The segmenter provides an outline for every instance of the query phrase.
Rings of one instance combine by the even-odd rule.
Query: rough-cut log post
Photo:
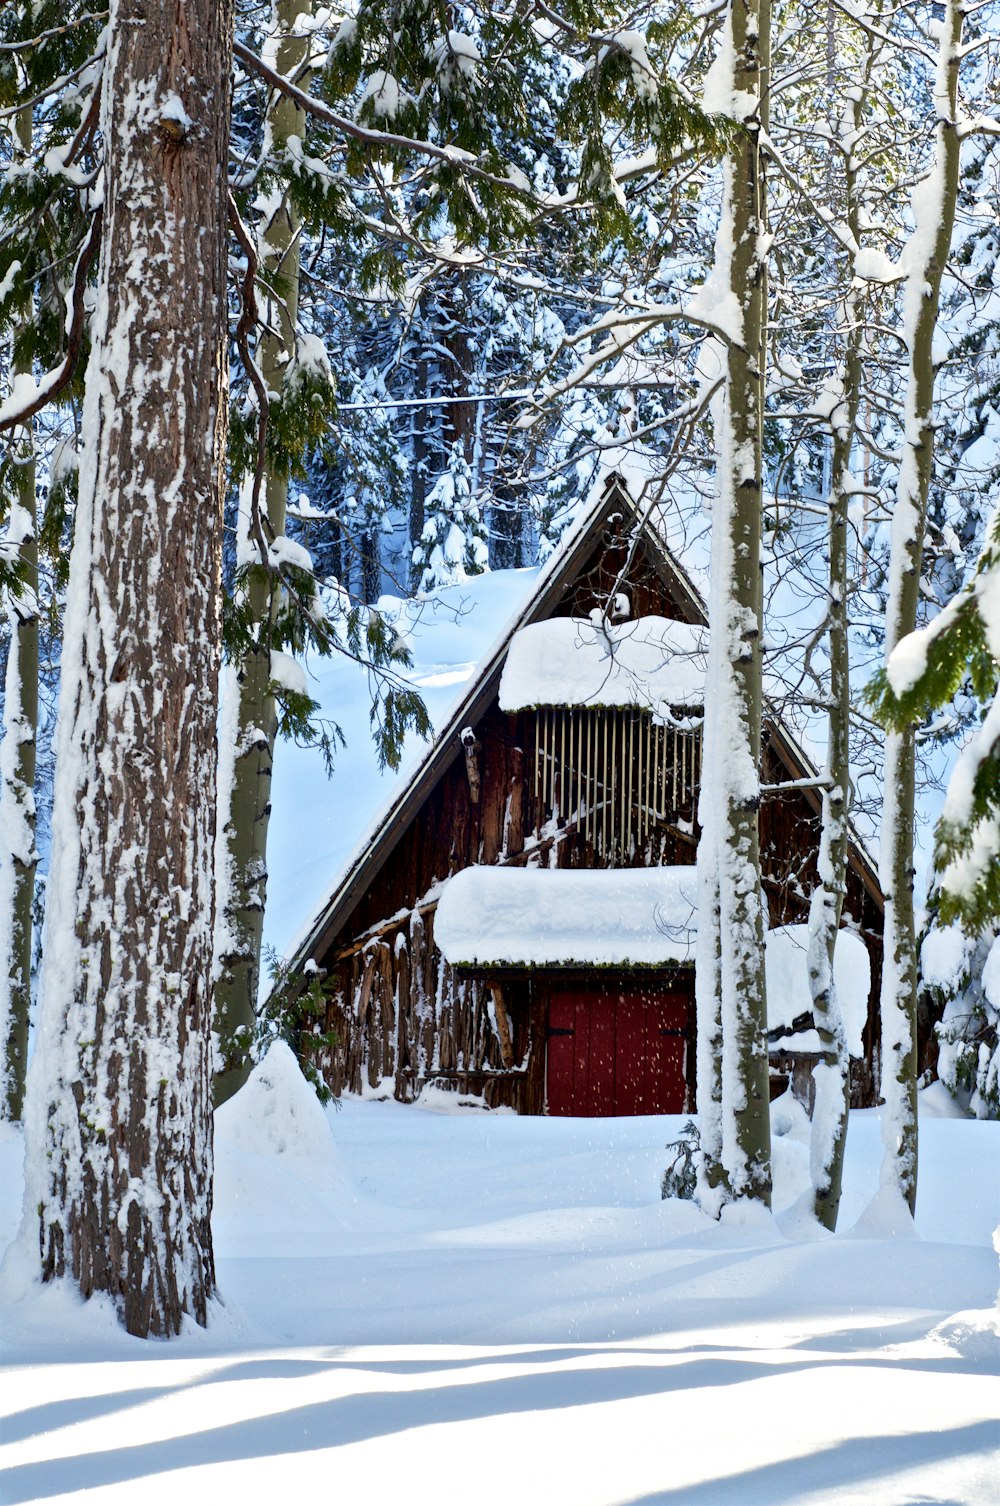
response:
[[[497,1026],[497,1033],[500,1043],[502,1064],[505,1069],[511,1069],[514,1064],[514,1058],[509,1019],[501,985],[495,982],[490,982],[489,986],[493,1001]]]
[[[480,787],[481,783],[480,764],[481,743],[476,737],[472,728],[465,728],[461,735],[464,753],[466,773],[469,787],[469,796],[471,804],[478,805],[480,797]]]
[[[517,747],[512,750],[511,761],[511,772],[508,791],[503,840],[503,851],[508,858],[522,853],[524,846],[524,799],[525,793],[524,756],[522,748]]]
[[[210,1026],[217,693],[220,655],[220,576],[225,423],[226,199],[232,11],[226,0],[110,0],[102,101],[104,226],[86,386],[79,496],[66,612],[41,1020],[27,1107],[29,1196],[44,1278],[71,1274],[84,1295],[107,1292],[132,1335],[175,1334],[185,1313],[204,1324],[213,1287]]]

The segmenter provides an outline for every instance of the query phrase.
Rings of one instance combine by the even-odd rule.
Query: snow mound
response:
[[[969,1309],[956,1313],[930,1331],[929,1337],[944,1344],[988,1374],[1000,1372],[1000,1313],[995,1309]]]
[[[326,1114],[313,1088],[303,1075],[291,1048],[284,1041],[275,1041],[261,1062],[256,1065],[244,1087],[215,1113],[215,1140],[245,1152],[272,1157],[289,1155],[311,1158],[329,1158],[334,1146]]]
[[[914,1239],[918,1237],[907,1203],[896,1186],[890,1180],[881,1184],[877,1192],[849,1232],[853,1237],[865,1239]]]
[[[808,973],[808,925],[790,924],[771,929],[766,936],[765,961],[768,1023],[769,1031],[791,1026],[797,1015],[813,1010]],[[843,1015],[848,1048],[852,1057],[863,1055],[862,1034],[866,1022],[870,987],[870,959],[864,942],[853,932],[843,929],[838,931],[834,960],[834,980]],[[800,1031],[771,1045],[794,1051],[818,1051],[820,1043],[816,1030]]]

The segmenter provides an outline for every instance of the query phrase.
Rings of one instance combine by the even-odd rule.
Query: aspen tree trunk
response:
[[[915,229],[904,251],[904,338],[908,354],[903,447],[892,526],[885,651],[886,663],[898,642],[916,627],[927,503],[934,455],[933,393],[936,373],[933,346],[940,304],[941,283],[950,248],[958,193],[961,143],[958,115],[958,87],[964,10],[955,0],[947,0],[941,28],[934,99],[937,124],[933,163],[912,197]],[[885,896],[885,957],[880,1001],[882,1034],[881,1089],[884,1101],[882,1185],[895,1185],[913,1213],[917,1186],[917,1071],[916,1004],[917,964],[913,895],[913,854],[915,783],[915,728],[886,734],[885,797],[881,834],[880,877]]]
[[[226,195],[232,13],[226,0],[111,0],[101,110],[104,151],[104,224],[85,398],[79,497],[65,624],[52,850],[38,1043],[29,1076],[27,1197],[44,1279],[72,1277],[84,1296],[107,1293],[130,1334],[175,1335],[186,1313],[204,1325],[213,1290],[210,1029],[217,691],[220,656],[220,574],[225,431]]]
[[[853,484],[851,464],[861,393],[861,345],[864,326],[864,293],[855,276],[853,256],[846,271],[847,290],[838,313],[844,344],[838,375],[839,399],[830,414],[831,482],[828,503],[829,596],[827,617],[830,666],[828,717],[827,786],[823,793],[817,887],[811,896],[807,966],[821,1057],[814,1074],[816,1097],[811,1130],[811,1161],[815,1216],[827,1229],[835,1230],[839,1209],[850,1102],[849,1057],[842,1010],[834,982],[834,955],[846,891],[851,793],[850,772],[850,682],[847,603],[849,508]],[[844,153],[846,221],[855,245],[861,245],[860,205],[853,142],[860,139],[864,101],[872,67],[868,50],[861,84],[843,112],[849,143]],[[835,49],[833,7],[828,10],[828,36]],[[832,91],[836,86],[836,76],[827,80]]]
[[[268,582],[255,578],[246,585],[257,640],[238,667],[226,672],[223,736],[233,739],[229,755],[224,749],[220,770],[220,911],[217,937],[216,1028],[222,1065],[215,1078],[215,1103],[224,1103],[248,1080],[259,984],[263,925],[267,883],[267,841],[271,802],[272,765],[277,728],[277,706],[271,690],[271,630],[278,599]],[[280,394],[285,374],[294,357],[299,280],[299,221],[285,198],[271,208],[261,234],[261,274],[270,286],[278,288],[280,297],[262,300],[263,335],[258,356],[267,391]],[[294,21],[306,8],[302,0],[280,0],[276,12],[278,32],[275,67],[303,87],[300,71],[310,51],[308,36],[293,35]],[[304,136],[305,116],[285,95],[275,95],[267,118],[273,144],[279,150],[291,135]],[[268,532],[272,538],[285,533],[288,487],[287,476],[269,470],[264,485]],[[246,534],[250,519],[240,516],[240,535],[247,560],[260,561]]]
[[[758,821],[760,800],[762,583],[761,579],[762,465],[767,288],[765,187],[759,134],[767,125],[770,14],[768,0],[731,0],[708,108],[720,105],[737,122],[724,169],[723,201],[713,277],[714,293],[729,328],[723,393],[715,406],[717,470],[712,529],[709,678],[705,717],[706,758],[701,808],[714,807],[701,838],[699,896],[707,894],[714,866],[718,888],[718,1003],[706,1009],[706,980],[699,987],[698,1008],[708,1016],[699,1028],[715,1035],[721,1019],[721,1159],[728,1194],[771,1202],[769,1098],[764,951],[764,902],[761,888]],[[699,1066],[713,1048],[708,1038],[699,1053]],[[709,1164],[702,1174],[720,1176]]]
[[[843,366],[843,398],[833,415],[832,486],[829,498],[829,593],[828,622],[830,669],[828,720],[827,785],[823,792],[817,886],[811,895],[807,965],[815,1024],[819,1036],[821,1060],[814,1072],[816,1095],[811,1131],[811,1160],[815,1216],[826,1228],[835,1229],[839,1210],[850,1098],[849,1057],[842,1011],[834,980],[834,955],[845,895],[851,791],[849,767],[850,695],[847,596],[847,547],[850,482],[849,464],[858,404],[860,373],[860,300],[850,294],[845,301],[847,349]]]
[[[698,914],[695,977],[697,1034],[696,1061],[699,1146],[697,1200],[701,1209],[716,1218],[731,1194],[723,1162],[722,1071],[723,1049],[720,955],[721,941],[718,867],[715,861],[714,796],[704,780],[704,770],[711,762],[707,734],[703,744],[703,778],[699,809],[701,832],[697,856]]]
[[[17,457],[16,498],[8,530],[8,543],[16,543],[24,577],[21,595],[9,603],[10,642],[4,690],[3,734],[0,746],[0,822],[5,844],[0,871],[0,1031],[2,1038],[0,1117],[19,1122],[23,1111],[30,1009],[33,898],[37,855],[35,847],[35,782],[39,660],[37,515],[35,492],[36,477],[31,423],[28,422],[24,454]],[[27,153],[31,146],[31,110],[23,110],[18,117],[16,133],[18,145]]]

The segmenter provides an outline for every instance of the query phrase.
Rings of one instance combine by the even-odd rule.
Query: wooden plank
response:
[[[524,816],[525,798],[524,755],[521,747],[513,747],[511,754],[510,767],[511,767],[505,824],[503,847],[508,858],[519,855],[524,849]]]

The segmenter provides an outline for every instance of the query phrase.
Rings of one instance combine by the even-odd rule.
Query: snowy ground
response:
[[[17,1260],[4,1266],[3,1503],[92,1499],[103,1504],[225,1501],[472,1502],[548,1506],[879,1503],[996,1506],[1000,1470],[993,1230],[1000,1218],[1000,1125],[923,1113],[919,1237],[889,1237],[886,1210],[870,1208],[880,1159],[876,1116],[853,1115],[842,1234],[823,1236],[794,1206],[807,1174],[803,1124],[785,1099],[776,1106],[777,1215],[740,1216],[714,1226],[688,1204],[659,1201],[663,1146],[680,1120],[548,1120],[448,1109],[440,1095],[427,1107],[352,1101],[323,1113],[286,1059],[272,1055],[253,1083],[218,1116],[216,1250],[223,1299],[210,1328],[168,1345],[128,1340],[95,1303],[86,1308],[63,1291],[20,1291]],[[1,1150],[0,1238],[10,1239],[19,1215],[19,1139],[8,1128]]]

